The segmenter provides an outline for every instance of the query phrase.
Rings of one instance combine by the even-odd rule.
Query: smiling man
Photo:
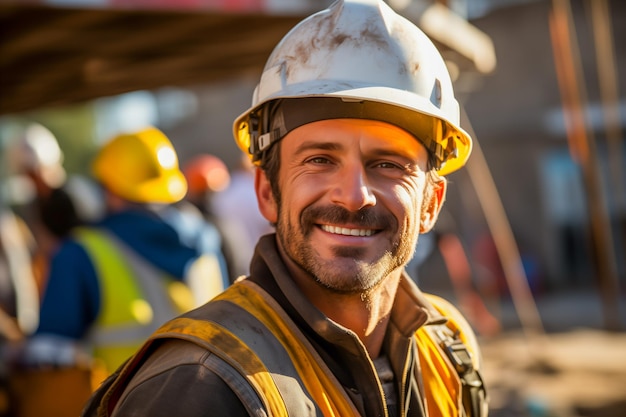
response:
[[[403,269],[414,254],[419,235],[432,229],[446,196],[446,175],[464,166],[471,149],[471,138],[459,127],[459,109],[443,59],[429,39],[410,22],[393,12],[384,2],[375,0],[344,0],[304,20],[285,36],[270,56],[253,98],[253,106],[234,122],[235,141],[257,166],[255,185],[260,211],[277,231],[260,239],[251,263],[250,273],[204,306],[165,324],[94,396],[83,415],[144,416],[442,416],[485,416],[488,403],[478,370],[480,357],[473,333],[458,311],[443,299],[422,293]]]

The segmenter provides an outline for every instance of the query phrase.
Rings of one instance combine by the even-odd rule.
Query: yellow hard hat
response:
[[[160,130],[151,127],[137,132],[118,135],[104,145],[94,160],[92,167],[95,178],[99,181],[111,192],[129,201],[144,203],[173,203],[181,200],[187,192],[187,182],[179,168],[177,155],[170,141]]]

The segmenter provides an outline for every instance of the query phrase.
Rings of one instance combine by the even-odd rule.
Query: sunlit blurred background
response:
[[[463,125],[475,138],[475,148],[466,168],[451,175],[447,203],[436,229],[423,237],[409,271],[424,291],[438,292],[456,301],[484,341],[487,381],[492,388],[492,416],[626,416],[626,290],[626,148],[623,141],[626,111],[626,2],[615,0],[387,0],[393,8],[420,26],[434,41],[447,61],[464,114]],[[3,184],[0,205],[11,205],[9,149],[27,124],[38,121],[58,138],[67,172],[89,176],[89,163],[95,149],[115,134],[151,125],[159,127],[173,142],[182,164],[200,152],[218,155],[233,170],[239,162],[239,152],[232,138],[232,120],[247,108],[264,63],[276,42],[303,17],[332,3],[324,0],[52,0],[0,1],[0,179]],[[587,387],[579,393],[567,383]]]

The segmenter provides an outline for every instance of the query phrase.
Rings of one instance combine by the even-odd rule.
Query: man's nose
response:
[[[348,210],[353,211],[357,211],[367,206],[372,206],[376,204],[376,198],[374,194],[370,183],[369,183],[365,167],[359,164],[350,164],[341,169],[336,178],[336,182],[332,191],[331,196],[332,202],[342,206]]]

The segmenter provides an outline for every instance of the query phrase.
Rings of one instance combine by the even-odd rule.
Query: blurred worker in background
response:
[[[25,224],[33,238],[33,272],[40,292],[43,290],[49,259],[59,241],[74,227],[82,223],[65,186],[67,182],[67,174],[63,165],[64,155],[54,134],[40,123],[30,123],[21,133],[18,138],[13,140],[7,150],[6,161],[8,169],[4,192],[8,205]]]
[[[222,274],[218,234],[206,233],[203,218],[178,211],[173,205],[184,197],[187,190],[185,178],[179,169],[177,155],[169,139],[155,127],[115,137],[100,149],[92,165],[94,177],[101,185],[107,210],[106,216],[95,225],[75,228],[53,256],[42,304],[38,330],[27,342],[19,363],[26,369],[71,367],[88,357],[108,372],[113,370],[129,357],[158,326],[178,314],[205,302],[223,289],[227,280]]]
[[[433,228],[445,199],[448,174],[462,168],[471,152],[472,139],[460,126],[460,112],[444,60],[432,42],[416,26],[393,11],[383,0],[341,0],[297,24],[281,41],[270,56],[253,97],[253,104],[234,123],[235,140],[256,165],[255,188],[259,210],[276,228],[276,233],[261,237],[255,251],[249,276],[236,282],[209,303],[164,325],[142,348],[129,364],[105,382],[86,407],[83,416],[109,415],[116,417],[135,415],[166,416],[388,416],[413,417],[486,416],[487,403],[480,373],[480,351],[471,327],[455,307],[440,297],[422,293],[405,271],[420,236]]]
[[[63,165],[64,155],[56,138],[50,130],[37,123],[31,123],[23,129],[19,135],[10,142],[5,156],[6,176],[1,186],[3,215],[1,223],[0,238],[10,274],[15,298],[13,313],[24,312],[18,319],[23,334],[30,334],[36,328],[41,293],[44,289],[50,259],[61,241],[77,226],[94,222],[103,216],[103,199],[93,181],[80,175],[68,175]],[[34,279],[36,293],[36,307],[29,301],[25,308],[26,299],[34,299],[30,294],[27,298],[23,293],[30,290]],[[35,319],[28,319],[30,324],[25,326],[24,313],[32,317],[34,312]]]
[[[231,172],[230,184],[227,188],[213,197],[211,202],[211,206],[217,220],[226,224],[239,225],[240,233],[237,245],[240,259],[247,259],[244,271],[238,269],[238,273],[247,275],[249,271],[249,263],[252,258],[256,244],[262,235],[274,233],[273,227],[263,216],[259,210],[254,188],[254,166],[246,155],[242,155],[239,165]]]
[[[39,297],[33,273],[33,261],[30,248],[33,246],[32,235],[13,211],[6,207],[0,207],[0,352],[2,352],[3,342],[20,340],[23,336],[35,330],[38,322],[39,302]]]
[[[31,334],[37,326],[40,300],[45,284],[50,258],[62,240],[77,226],[95,221],[101,217],[103,212],[102,199],[92,181],[79,175],[67,175],[63,165],[64,155],[56,138],[50,130],[37,123],[31,123],[24,128],[17,137],[10,141],[4,156],[6,170],[1,189],[0,243],[5,267],[0,277],[0,307],[17,321],[22,336]]]
[[[247,274],[251,255],[241,248],[248,236],[244,221],[230,217],[216,216],[213,207],[213,201],[215,196],[227,189],[230,183],[230,173],[225,163],[215,155],[207,154],[201,154],[195,156],[184,165],[183,172],[188,184],[188,190],[185,200],[195,206],[202,214],[208,223],[216,227],[220,234],[222,241],[222,250],[226,263],[231,284],[240,276]]]
[[[32,248],[34,247],[34,239],[22,220],[9,208],[2,205],[4,201],[0,200],[0,417],[16,415],[12,407],[10,384],[10,368],[9,364],[13,346],[20,344],[25,335],[29,334],[37,327],[40,300],[33,272]]]
[[[64,155],[56,138],[50,130],[37,123],[31,123],[21,130],[20,134],[10,140],[5,153],[5,177],[3,182],[0,221],[0,318],[2,333],[0,348],[2,359],[1,377],[8,402],[0,401],[0,415],[29,416],[20,403],[32,403],[35,388],[28,376],[14,369],[16,355],[25,338],[31,336],[39,324],[41,295],[45,289],[50,260],[62,241],[69,235],[74,228],[94,221],[102,215],[102,200],[93,182],[81,176],[75,175],[68,176],[63,165]]]

